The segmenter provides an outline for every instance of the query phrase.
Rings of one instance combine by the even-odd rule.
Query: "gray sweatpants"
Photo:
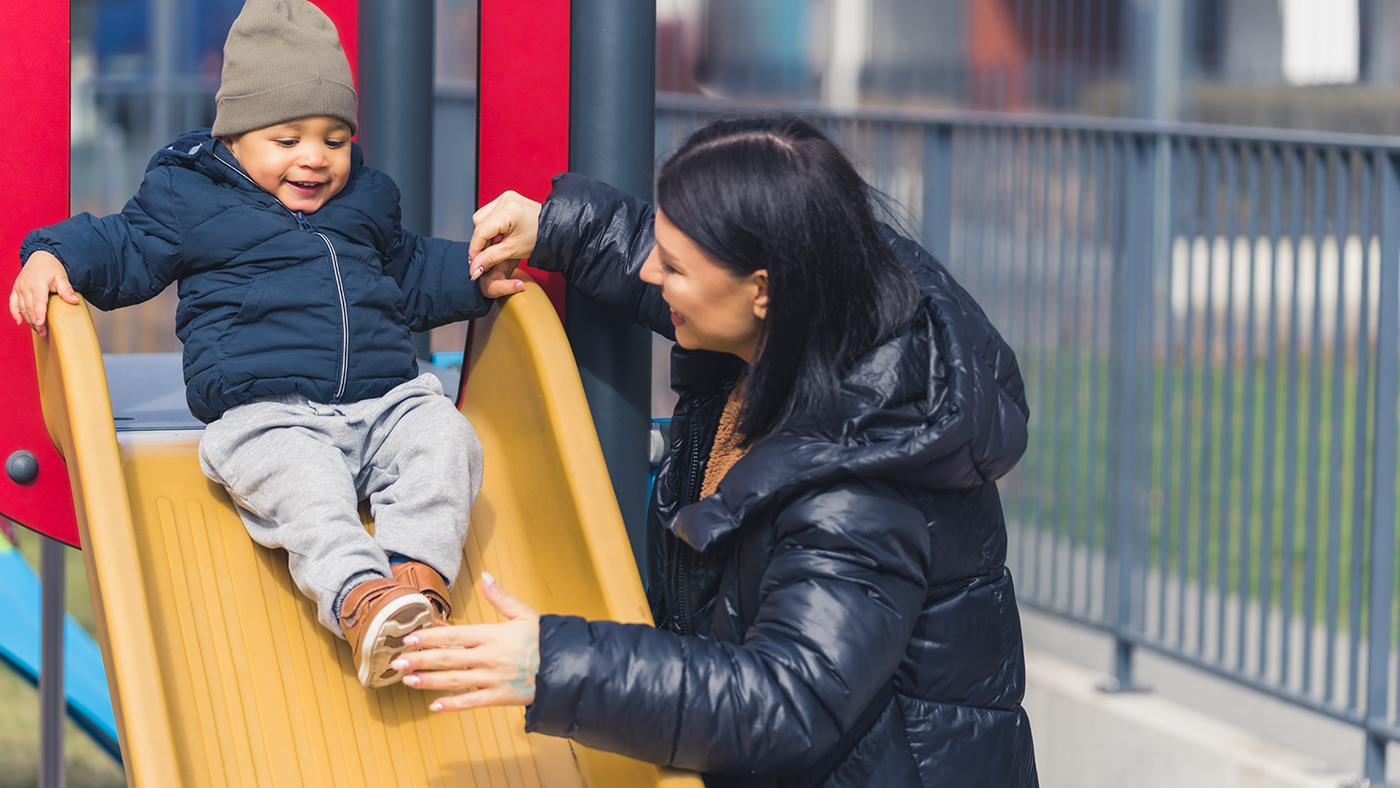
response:
[[[391,576],[388,552],[427,564],[450,580],[457,578],[468,528],[468,515],[481,487],[483,454],[473,428],[444,395],[439,380],[425,373],[376,399],[337,405],[314,403],[299,394],[262,398],[231,409],[206,428],[198,450],[205,475],[226,487],[253,539],[262,546],[287,549],[290,572],[299,589],[317,603],[320,623],[343,637],[332,607],[348,580]],[[361,524],[357,502],[368,497],[375,525],[373,537]]]

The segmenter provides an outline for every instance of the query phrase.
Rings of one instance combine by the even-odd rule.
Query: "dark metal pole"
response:
[[[1106,687],[1118,691],[1136,691],[1133,676],[1133,642],[1127,637],[1141,629],[1135,614],[1141,594],[1136,592],[1140,569],[1138,558],[1139,486],[1138,470],[1142,457],[1138,393],[1144,382],[1139,360],[1149,355],[1144,344],[1150,325],[1144,318],[1151,296],[1146,283],[1151,281],[1149,272],[1142,270],[1144,262],[1152,259],[1153,205],[1123,200],[1128,208],[1120,214],[1121,237],[1116,246],[1112,315],[1113,331],[1110,347],[1112,356],[1114,416],[1117,439],[1112,449],[1109,478],[1114,497],[1114,515],[1106,554],[1108,574],[1105,578],[1105,611],[1113,622],[1115,636],[1114,675]],[[1155,171],[1155,139],[1135,136],[1121,143],[1127,171],[1123,188],[1138,194],[1151,194]]]
[[[64,683],[64,590],[65,586],[64,545],[56,540],[41,535],[40,573],[41,577],[41,624],[40,719],[40,758],[39,771],[41,788],[61,788],[65,784],[64,763],[64,725],[66,710]]]
[[[1181,78],[1183,0],[1132,0],[1124,6],[1126,37],[1130,44],[1133,89],[1130,110],[1135,117],[1168,120],[1177,118]]]
[[[360,38],[358,84],[360,129],[357,137],[366,154],[366,163],[393,177],[401,192],[402,227],[421,236],[432,234],[432,169],[435,44],[435,4],[433,0],[359,0]],[[414,339],[420,358],[430,351],[428,334],[416,334]]]
[[[604,181],[640,199],[652,200],[655,115],[655,0],[573,0],[571,9],[570,170]],[[616,494],[640,568],[649,466],[651,333],[569,291],[566,300],[566,325]]]

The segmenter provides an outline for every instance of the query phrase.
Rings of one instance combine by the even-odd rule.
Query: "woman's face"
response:
[[[664,213],[657,211],[655,225],[656,243],[641,270],[641,280],[661,287],[663,297],[672,310],[671,318],[676,331],[676,341],[684,348],[729,352],[752,363],[760,337],[768,301],[767,272],[761,269],[747,275],[736,276],[727,268],[711,260],[694,242],[671,223]]]

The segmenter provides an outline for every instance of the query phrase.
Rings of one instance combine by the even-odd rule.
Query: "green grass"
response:
[[[1369,530],[1373,425],[1358,425],[1358,413],[1371,418],[1375,369],[1370,369],[1365,400],[1358,409],[1359,370],[1351,357],[1338,370],[1330,356],[1300,356],[1296,372],[1280,357],[1275,372],[1275,421],[1266,425],[1267,367],[1262,359],[1249,364],[1237,358],[1228,389],[1223,359],[1190,359],[1190,381],[1181,358],[1169,369],[1164,358],[1146,363],[1137,380],[1137,461],[1132,488],[1134,533],[1140,562],[1157,569],[1164,558],[1168,572],[1214,588],[1258,598],[1260,580],[1267,574],[1274,606],[1278,606],[1285,573],[1289,573],[1294,614],[1304,612],[1308,585],[1304,556],[1311,538],[1317,559],[1312,600],[1320,620],[1330,596],[1338,607],[1341,628],[1346,629],[1354,579],[1360,579],[1363,628],[1366,614],[1365,583],[1369,577]],[[1007,519],[1033,525],[1099,551],[1110,546],[1106,525],[1116,522],[1118,469],[1113,460],[1121,423],[1106,355],[1027,352],[1020,357],[1033,412],[1031,443],[1021,465],[1005,483]],[[1319,458],[1315,491],[1309,492],[1307,468],[1310,455]],[[1297,460],[1291,468],[1285,464],[1291,422]],[[1273,439],[1272,465],[1263,466],[1264,445]],[[1258,561],[1266,532],[1271,540],[1266,563]],[[1288,400],[1288,380],[1298,379],[1295,401]],[[1334,398],[1341,396],[1341,421],[1333,420]],[[1319,386],[1310,385],[1313,361],[1319,364]],[[1239,566],[1243,549],[1252,557],[1245,572]],[[1359,564],[1352,552],[1355,539],[1362,539]],[[1329,517],[1334,499],[1340,509],[1336,524]],[[1245,387],[1248,372],[1254,373],[1252,396]],[[1316,428],[1310,427],[1310,411],[1318,408]],[[1253,449],[1250,464],[1244,463],[1246,445]]]
[[[0,788],[33,788],[38,785],[39,741],[39,699],[37,690],[16,673],[0,667]],[[119,765],[69,721],[65,727],[65,767],[66,783],[69,788],[111,788],[125,785],[124,775]],[[65,594],[68,610],[90,634],[95,634],[94,621],[80,551],[68,549],[65,556]],[[39,567],[40,537],[22,528],[17,528],[20,550],[32,567]]]

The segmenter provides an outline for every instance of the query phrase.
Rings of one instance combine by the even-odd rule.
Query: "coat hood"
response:
[[[1016,357],[969,294],[937,262],[910,241],[904,249],[896,239],[892,244],[914,271],[922,288],[921,304],[909,326],[859,360],[841,382],[843,414],[838,428],[825,435],[776,434],[760,441],[730,469],[713,495],[681,510],[668,526],[698,551],[737,527],[750,512],[785,501],[806,489],[845,476],[880,478],[919,489],[942,490],[970,489],[1000,479],[1013,468],[1026,449],[1029,412]]]

